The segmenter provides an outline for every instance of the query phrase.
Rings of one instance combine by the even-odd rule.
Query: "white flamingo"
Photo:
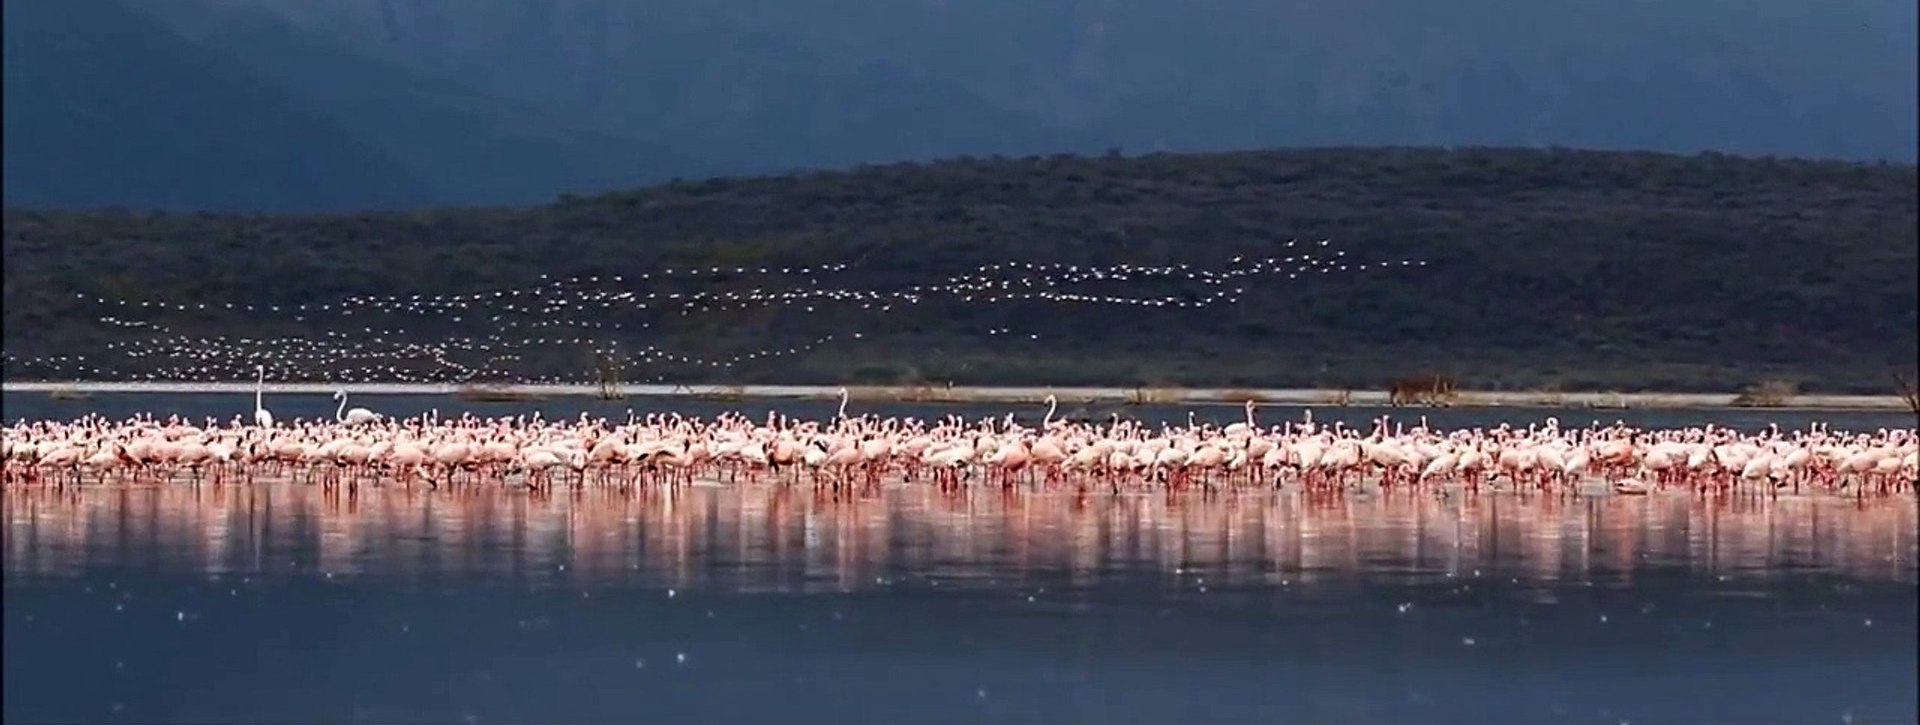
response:
[[[381,416],[364,407],[346,408],[347,398],[347,392],[343,389],[339,389],[333,396],[339,403],[336,413],[336,422],[357,426],[378,421]]]
[[[256,365],[257,376],[254,419],[257,426],[264,427],[272,427],[275,423],[272,415],[263,405],[264,379],[264,365]]]

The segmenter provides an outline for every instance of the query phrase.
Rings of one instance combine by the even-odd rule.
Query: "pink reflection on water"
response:
[[[1160,571],[1172,587],[1202,576],[1212,587],[1288,585],[1365,574],[1415,578],[1486,573],[1541,581],[1570,580],[1621,586],[1650,565],[1683,565],[1708,576],[1762,576],[1785,569],[1818,570],[1868,579],[1916,581],[1916,502],[1904,499],[1623,497],[1573,499],[1495,495],[1449,499],[1428,494],[1305,497],[1297,493],[1098,497],[980,492],[955,497],[917,486],[837,500],[804,489],[752,486],[621,493],[600,488],[543,497],[490,487],[448,492],[368,488],[350,496],[298,485],[131,487],[9,491],[5,499],[5,573],[11,581],[71,577],[96,567],[206,574],[292,574],[404,580],[474,575],[541,586],[645,585],[755,591],[850,591],[886,583],[891,576],[931,577],[950,585],[1017,586],[1033,578],[1088,587],[1117,572]]]

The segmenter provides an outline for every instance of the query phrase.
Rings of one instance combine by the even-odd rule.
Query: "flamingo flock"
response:
[[[1267,488],[1344,489],[1362,485],[1477,491],[1483,486],[1577,494],[1594,483],[1628,495],[1675,487],[1703,492],[1827,490],[1865,495],[1915,491],[1920,435],[1910,428],[1847,434],[1815,425],[1803,431],[1750,434],[1716,426],[1652,430],[1620,425],[1567,429],[1551,418],[1543,424],[1445,431],[1378,418],[1370,430],[1318,425],[1311,419],[1262,427],[1249,401],[1244,422],[1151,427],[1117,419],[1101,425],[1055,419],[1055,399],[1038,427],[1024,425],[1012,414],[999,419],[847,417],[844,391],[839,414],[827,421],[803,421],[770,414],[763,423],[732,413],[706,420],[668,413],[614,421],[582,415],[576,420],[420,416],[395,420],[358,407],[349,412],[342,392],[334,420],[275,424],[256,402],[256,423],[158,419],[145,415],[116,423],[94,415],[71,422],[19,422],[4,428],[5,483],[12,485],[244,482],[277,478],[327,487],[513,485],[547,492],[553,485],[634,487],[763,482],[825,486],[836,491],[920,482],[948,490],[978,486],[1101,491]]]
[[[1420,273],[1429,263],[1418,259],[1383,259],[1350,254],[1330,239],[1275,241],[1266,246],[1277,256],[1240,255],[1212,264],[1082,264],[1013,260],[904,279],[888,272],[880,284],[850,262],[779,267],[719,266],[651,269],[630,274],[547,276],[524,286],[475,289],[453,294],[351,295],[327,302],[281,304],[247,301],[112,299],[75,291],[74,301],[94,306],[113,340],[89,354],[17,355],[0,349],[0,364],[9,379],[227,382],[244,379],[245,368],[261,361],[279,377],[348,382],[453,382],[508,379],[523,384],[587,382],[568,375],[541,374],[540,352],[587,347],[633,370],[679,370],[680,376],[653,376],[633,382],[663,382],[669,377],[705,379],[779,358],[804,355],[831,343],[863,338],[843,331],[810,339],[765,339],[758,350],[669,350],[661,322],[716,312],[774,308],[806,316],[833,309],[846,314],[886,313],[932,303],[972,306],[1030,305],[1063,308],[1107,307],[1143,311],[1194,310],[1239,305],[1251,288]],[[261,335],[196,333],[209,314],[249,317]],[[974,331],[984,338],[1040,340],[1039,335],[999,327]]]

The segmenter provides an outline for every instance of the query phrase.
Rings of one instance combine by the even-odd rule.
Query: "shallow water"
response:
[[[1433,426],[1447,429],[1508,424],[1523,427],[1556,418],[1569,427],[1620,422],[1640,427],[1721,426],[1751,431],[1775,424],[1786,430],[1802,429],[1819,421],[1838,431],[1916,426],[1914,415],[1896,411],[1823,411],[1747,409],[1636,409],[1608,410],[1528,407],[1466,408],[1303,407],[1270,405],[1260,407],[1258,421],[1269,424],[1300,420],[1310,409],[1316,421],[1369,429],[1382,414],[1409,427],[1424,418]],[[583,413],[619,419],[629,414],[670,413],[708,417],[724,412],[739,412],[761,420],[770,412],[811,419],[831,418],[838,407],[838,401],[798,400],[719,401],[663,398],[636,398],[607,402],[587,396],[559,396],[516,402],[479,402],[446,395],[353,395],[349,404],[384,414],[405,417],[436,411],[444,417],[470,413],[481,416],[542,415],[549,419],[574,418]],[[55,399],[50,393],[8,392],[0,395],[5,420],[70,420],[93,412],[117,420],[137,414],[179,415],[196,422],[211,417],[224,422],[237,416],[249,421],[254,408],[252,394],[103,393],[76,400]],[[1244,412],[1239,405],[1203,404],[1142,406],[1062,403],[1057,414],[1106,422],[1114,412],[1150,423],[1186,424],[1190,412],[1197,421],[1227,423],[1243,420]],[[890,403],[855,401],[848,405],[848,415],[914,416],[927,419],[957,414],[970,420],[1014,414],[1029,425],[1039,422],[1047,409],[1042,405]],[[332,420],[339,405],[328,394],[266,395],[265,406],[282,422],[296,418]]]
[[[1914,719],[1920,542],[1912,499],[1617,497],[1223,496],[938,495],[918,486],[842,501],[779,487],[706,488],[625,495],[599,490],[542,497],[490,488],[455,493],[363,488],[356,496],[281,485],[9,490],[4,503],[6,721],[929,722],[1882,722]]]

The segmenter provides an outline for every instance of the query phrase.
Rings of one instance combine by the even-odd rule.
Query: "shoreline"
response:
[[[850,386],[845,386],[851,400],[866,402],[981,404],[1040,404],[1047,395],[1055,395],[1061,405],[1114,404],[1153,405],[1195,404],[1237,405],[1250,399],[1265,405],[1288,407],[1388,406],[1387,391],[1311,389],[1075,387],[1021,386]],[[1446,407],[1469,408],[1684,409],[1728,409],[1911,412],[1907,402],[1898,395],[1795,395],[1776,405],[1741,405],[1736,393],[1642,392],[1459,391]],[[352,395],[450,395],[485,401],[512,402],[551,397],[597,396],[602,390],[598,385],[490,385],[375,383],[348,385],[322,382],[267,383],[263,389],[270,394],[329,394],[344,388]],[[619,385],[624,397],[720,400],[782,399],[837,399],[841,385],[644,385]],[[98,393],[245,394],[255,391],[252,383],[137,382],[4,382],[0,387],[4,392],[78,396]]]

